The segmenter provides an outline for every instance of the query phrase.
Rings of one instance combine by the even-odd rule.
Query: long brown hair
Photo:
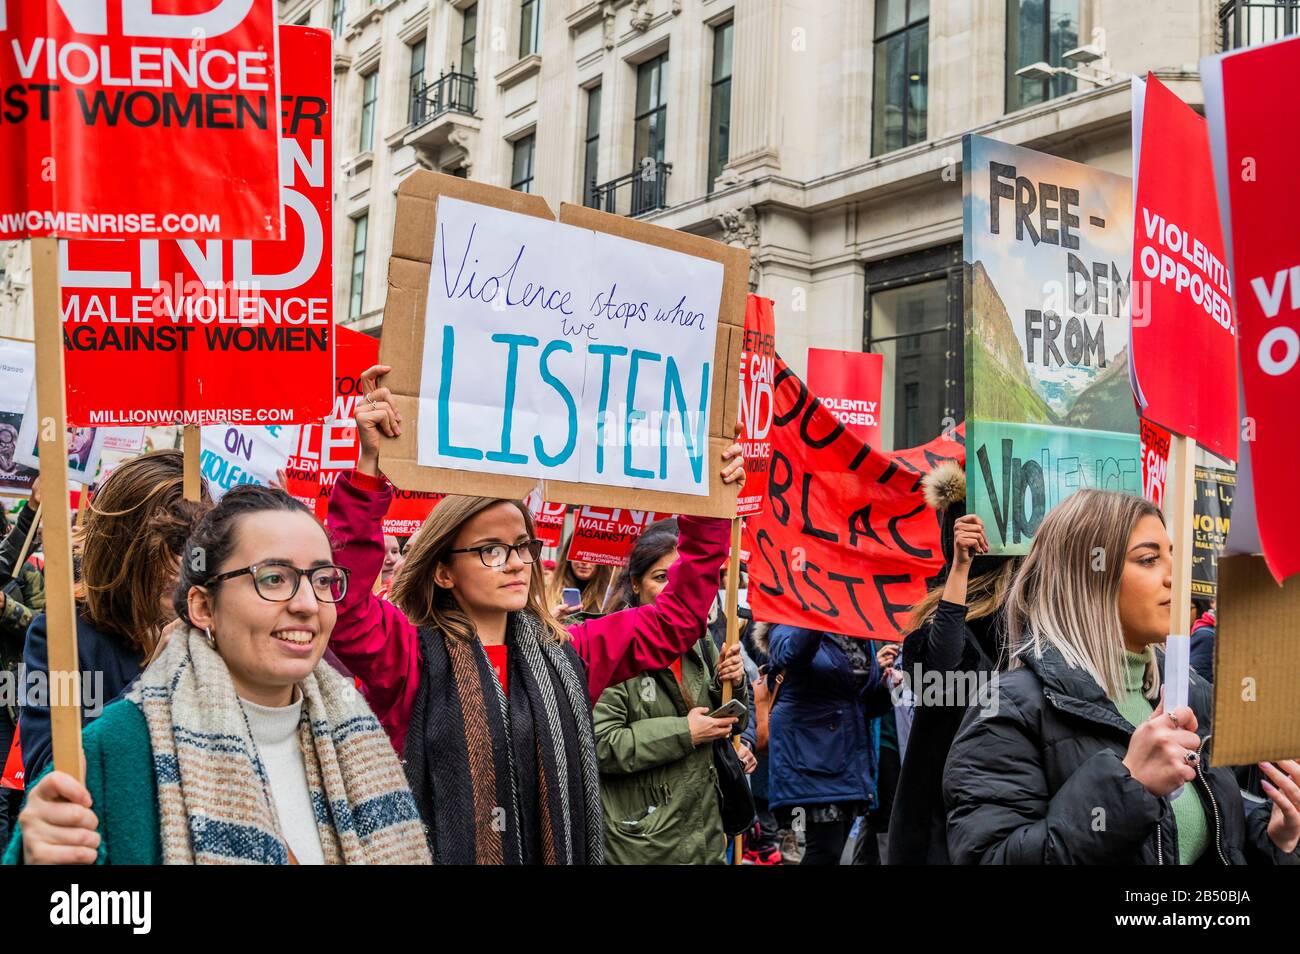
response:
[[[969,579],[966,602],[967,609],[966,620],[975,620],[990,616],[999,611],[1004,604],[1014,576],[1020,562],[1019,558],[1007,559],[997,568]],[[934,616],[943,597],[944,585],[940,584],[932,588],[913,608],[909,631],[915,631]]]
[[[535,533],[531,514],[520,500],[449,495],[436,505],[410,543],[406,560],[392,580],[388,597],[416,627],[429,626],[462,640],[476,640],[478,636],[473,623],[457,602],[452,590],[435,583],[434,572],[437,566],[449,562],[456,537],[464,524],[479,513],[497,504],[507,503],[517,508],[522,515],[527,533],[531,538]],[[568,632],[552,617],[546,602],[543,568],[540,560],[531,565],[528,595],[526,607],[538,616],[546,632],[558,642],[568,641]]]
[[[1018,668],[1029,653],[1041,658],[1045,646],[1057,648],[1069,666],[1086,670],[1113,702],[1124,692],[1124,640],[1119,608],[1119,598],[1129,539],[1139,521],[1148,515],[1164,520],[1158,508],[1139,496],[1086,488],[1071,495],[1048,514],[1038,528],[1033,543],[1016,576],[1007,599],[1010,668]],[[1158,695],[1160,677],[1153,653],[1144,680],[1145,695],[1152,700]]]
[[[582,596],[581,612],[597,614],[601,613],[606,603],[606,598],[611,588],[617,567],[609,565],[597,565],[594,573],[588,580],[584,581],[577,578],[572,569],[571,562],[568,558],[571,541],[571,535],[563,540],[550,584],[546,588],[545,594],[549,606],[562,602],[562,592],[565,587],[579,588]]]
[[[212,502],[203,481],[200,502],[184,500],[184,456],[176,450],[161,450],[136,457],[122,463],[100,484],[73,537],[74,551],[79,558],[80,576],[76,590],[79,614],[92,627],[124,637],[148,656],[153,650],[163,629],[170,620],[162,602],[171,592],[186,539]]]

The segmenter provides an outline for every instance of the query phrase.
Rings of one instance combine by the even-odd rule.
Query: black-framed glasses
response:
[[[513,545],[495,543],[476,547],[452,549],[449,553],[477,553],[483,565],[489,568],[500,568],[508,563],[511,552],[517,553],[521,561],[526,564],[533,564],[540,558],[544,542],[535,538]]]
[[[256,592],[262,599],[273,602],[288,602],[295,596],[304,577],[309,578],[316,599],[325,603],[338,603],[345,597],[350,569],[331,564],[302,569],[287,563],[277,562],[267,562],[220,574],[209,578],[208,584],[220,582],[244,575],[251,575]]]

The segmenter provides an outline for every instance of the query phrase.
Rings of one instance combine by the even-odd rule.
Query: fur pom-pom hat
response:
[[[922,488],[925,501],[933,509],[946,512],[956,504],[964,504],[966,499],[966,479],[964,470],[960,464],[953,460],[945,460],[923,477]]]

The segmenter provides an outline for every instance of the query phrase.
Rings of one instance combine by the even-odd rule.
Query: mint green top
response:
[[[1172,802],[1176,826],[1179,864],[1191,864],[1198,860],[1207,847],[1209,834],[1206,816],[1200,799],[1190,784],[1182,789],[1181,795]],[[1144,674],[1153,649],[1149,646],[1142,656],[1125,650],[1124,694],[1115,701],[1116,708],[1135,727],[1150,719],[1154,706],[1142,693]]]

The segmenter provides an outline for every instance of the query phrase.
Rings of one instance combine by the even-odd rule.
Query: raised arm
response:
[[[705,630],[709,609],[718,591],[718,573],[728,551],[729,520],[693,517],[684,515],[679,518],[679,559],[669,568],[667,584],[653,604],[629,608],[604,617],[583,622],[570,629],[574,648],[588,668],[588,684],[593,707],[604,689],[644,671],[667,667],[699,640]]]

